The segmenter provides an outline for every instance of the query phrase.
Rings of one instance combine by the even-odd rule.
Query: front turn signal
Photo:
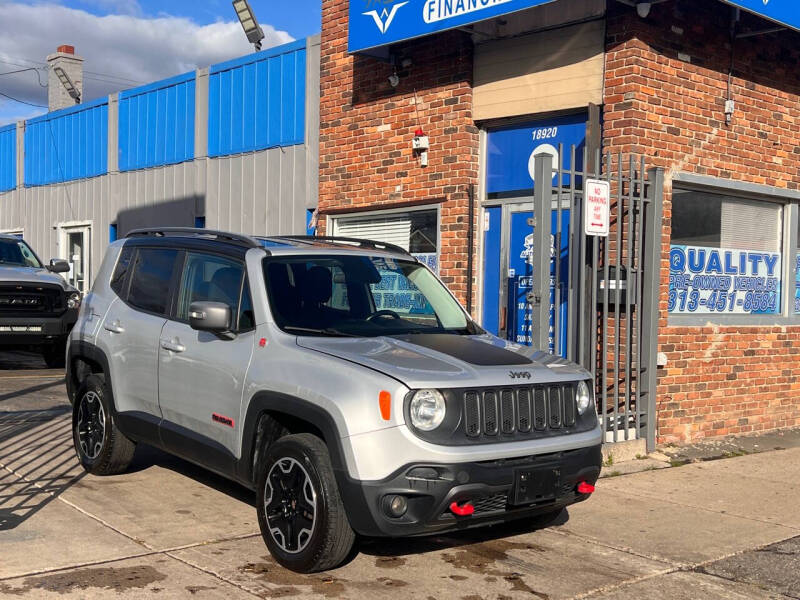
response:
[[[384,390],[379,392],[379,405],[381,416],[385,421],[389,421],[391,418],[391,396],[390,392]]]

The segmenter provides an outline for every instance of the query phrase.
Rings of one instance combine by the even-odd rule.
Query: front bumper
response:
[[[58,316],[0,317],[0,346],[15,346],[38,345],[54,342],[67,336],[77,320],[78,314],[78,309],[68,309]]]
[[[577,486],[584,481],[593,485],[599,477],[602,459],[600,445],[543,454],[476,462],[447,464],[425,463],[407,464],[382,481],[357,481],[346,476],[340,477],[340,488],[350,522],[354,530],[362,535],[395,537],[414,536],[487,525],[546,513],[586,499],[588,495],[578,493]],[[555,497],[533,503],[513,505],[518,472],[529,470],[558,470],[558,481]],[[408,501],[408,511],[400,518],[389,517],[384,507],[386,495],[403,495]],[[448,509],[453,501],[459,504],[470,502],[475,508],[474,514],[467,516],[456,516]]]

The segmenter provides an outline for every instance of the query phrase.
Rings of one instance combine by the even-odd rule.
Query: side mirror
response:
[[[226,333],[230,330],[231,316],[231,308],[227,304],[219,302],[202,301],[191,303],[189,309],[189,323],[191,328],[200,331],[206,331],[218,334]]]
[[[48,270],[55,273],[65,273],[70,271],[70,267],[69,263],[65,260],[61,259],[54,259],[56,258],[52,259],[47,267]]]

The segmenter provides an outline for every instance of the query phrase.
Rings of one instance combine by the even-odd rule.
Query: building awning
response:
[[[465,26],[484,20],[549,3],[555,0],[349,0],[349,52],[359,52],[447,30]],[[779,2],[787,0],[771,0]]]
[[[726,3],[742,9],[792,29],[800,31],[800,6],[797,0],[722,0]]]
[[[504,15],[554,2],[556,0],[349,0],[349,51],[353,53],[373,50],[399,42],[465,26]],[[721,0],[726,3],[784,26],[800,31],[800,9],[797,0]]]

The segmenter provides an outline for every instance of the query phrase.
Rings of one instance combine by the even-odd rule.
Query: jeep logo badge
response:
[[[531,377],[531,373],[527,371],[509,371],[509,374],[510,378],[515,379],[521,379],[519,378],[530,379]]]

